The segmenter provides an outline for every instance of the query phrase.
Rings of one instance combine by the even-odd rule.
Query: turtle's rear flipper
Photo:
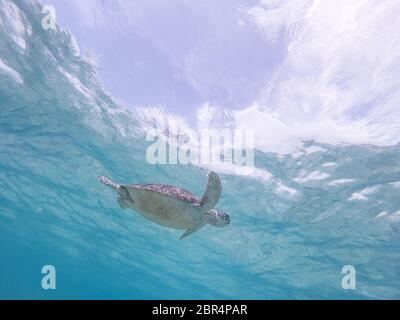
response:
[[[107,178],[103,176],[98,176],[97,178],[99,181],[105,185],[106,185],[118,190],[120,187],[120,185]]]
[[[125,198],[119,197],[118,197],[117,201],[119,205],[122,209],[126,209],[129,207],[125,204],[124,199]]]
[[[200,223],[198,224],[193,227],[188,229],[181,235],[180,239],[184,239],[185,238],[191,234],[195,232],[204,226],[204,224],[202,223]]]

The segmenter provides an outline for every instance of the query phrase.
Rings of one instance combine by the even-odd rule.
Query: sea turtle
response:
[[[208,176],[208,183],[201,201],[188,191],[175,186],[155,184],[144,184],[122,185],[118,184],[103,176],[96,177],[100,182],[117,190],[118,194],[118,202],[121,208],[126,209],[128,208],[133,209],[146,218],[163,226],[176,229],[187,229],[180,238],[180,240],[195,232],[206,224],[209,224],[216,227],[226,227],[230,222],[229,215],[213,208],[219,200],[222,188],[219,176],[214,172],[210,172]]]

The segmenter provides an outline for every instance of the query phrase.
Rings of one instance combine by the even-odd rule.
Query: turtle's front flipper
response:
[[[204,223],[200,223],[196,225],[191,228],[187,229],[181,236],[180,239],[184,239],[185,238],[191,234],[197,231],[204,226]]]
[[[205,212],[206,212],[214,207],[217,203],[220,197],[222,189],[221,182],[219,176],[214,172],[210,172],[208,176],[208,183],[205,191],[200,203],[200,205],[204,211]]]

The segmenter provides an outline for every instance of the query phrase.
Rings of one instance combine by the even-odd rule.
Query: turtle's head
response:
[[[216,227],[224,227],[228,226],[230,222],[230,218],[228,214],[218,210],[212,209],[211,209],[204,214],[206,222],[211,225],[212,225]]]

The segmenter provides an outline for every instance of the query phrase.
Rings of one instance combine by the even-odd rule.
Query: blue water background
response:
[[[41,28],[40,8],[36,1],[12,1],[23,14],[23,22],[32,27],[32,35],[26,38],[27,47],[24,51],[9,37],[6,24],[0,30],[0,59],[22,76],[23,84],[18,83],[8,75],[0,74],[0,298],[23,298],[46,299],[66,298],[85,299],[94,298],[131,299],[283,299],[339,298],[350,299],[375,298],[400,298],[400,234],[399,230],[400,190],[394,183],[400,181],[400,147],[353,146],[349,145],[331,146],[308,141],[304,147],[317,145],[327,151],[297,156],[255,152],[255,167],[267,170],[282,183],[298,192],[296,196],[278,191],[274,182],[229,174],[221,174],[223,193],[217,208],[230,213],[232,223],[228,229],[218,229],[207,226],[182,242],[178,239],[181,232],[160,227],[132,212],[120,210],[113,191],[98,183],[96,176],[102,174],[124,183],[165,183],[184,187],[200,197],[207,181],[207,171],[199,167],[176,165],[149,165],[145,157],[148,144],[141,135],[134,117],[104,92],[97,78],[95,67],[74,52],[69,33],[61,30],[47,32]],[[41,289],[41,267],[47,264],[54,265],[57,272],[57,289],[48,291]],[[357,271],[357,290],[344,290],[341,286],[343,265],[353,265]],[[329,179],[300,183],[294,179],[303,171],[310,172],[317,171],[329,173]],[[348,201],[352,194],[367,188],[376,188],[364,201]],[[354,179],[354,182],[333,187],[328,183],[338,179]],[[65,76],[65,70],[81,83],[81,88]],[[377,218],[380,212],[388,212],[387,217]],[[323,166],[332,161],[336,166]]]

